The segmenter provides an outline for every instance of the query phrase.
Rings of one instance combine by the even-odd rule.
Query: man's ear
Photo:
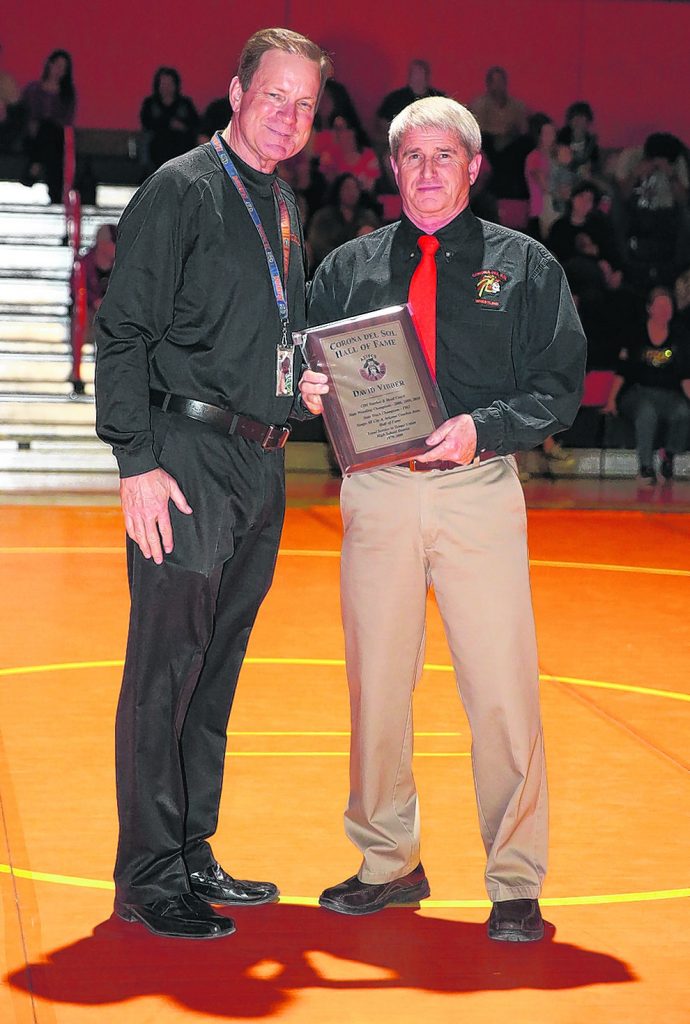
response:
[[[396,183],[399,188],[399,172],[397,164],[391,153],[390,158],[390,162],[393,173]]]
[[[478,176],[482,161],[482,153],[477,153],[468,164],[468,172],[471,186],[476,180]]]
[[[243,94],[243,90],[238,77],[235,76],[230,83],[228,95],[231,107],[234,114],[238,111]]]

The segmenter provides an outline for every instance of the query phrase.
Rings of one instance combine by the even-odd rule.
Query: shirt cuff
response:
[[[305,404],[301,392],[298,392],[295,398],[288,418],[300,422],[308,421],[315,418],[315,414],[311,413]]]
[[[148,447],[133,452],[125,450],[115,450],[114,454],[118,464],[120,476],[122,479],[143,474],[159,468],[159,464],[154,456],[152,448]]]
[[[477,441],[476,456],[485,450],[492,451],[499,451],[504,438],[504,425],[499,411],[490,409],[480,409],[471,413],[477,432]]]

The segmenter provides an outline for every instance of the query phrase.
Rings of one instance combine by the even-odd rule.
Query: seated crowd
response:
[[[648,477],[653,473],[650,446],[666,420],[664,474],[671,473],[668,457],[687,445],[690,378],[690,162],[684,142],[665,131],[652,134],[638,147],[621,151],[601,149],[594,128],[594,113],[589,103],[579,100],[568,107],[560,126],[546,113],[533,111],[509,93],[507,71],[493,66],[486,74],[485,91],[468,102],[482,129],[483,164],[470,201],[477,216],[523,231],[542,242],[564,266],[588,339],[588,368],[615,373],[606,411],[624,410],[635,423],[642,470]],[[412,60],[406,84],[382,98],[369,134],[344,84],[330,80],[324,90],[310,141],[304,151],[278,169],[294,189],[302,212],[311,272],[337,246],[399,217],[401,208],[390,164],[386,133],[393,117],[417,98],[444,94],[433,86],[428,62]],[[25,154],[25,181],[46,180],[52,202],[61,201],[63,128],[74,121],[76,98],[70,54],[57,49],[47,57],[41,77],[19,91],[11,77],[0,69],[0,148],[14,148]],[[145,140],[141,162],[142,177],[226,127],[232,113],[227,96],[212,101],[200,117],[191,98],[183,94],[179,71],[162,66],[154,73],[152,91],[141,104],[140,121]],[[642,387],[662,394],[640,394]]]

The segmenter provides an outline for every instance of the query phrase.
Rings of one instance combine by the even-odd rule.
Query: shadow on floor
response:
[[[159,995],[195,1012],[222,1017],[257,1019],[272,1016],[290,1004],[301,988],[336,991],[414,989],[425,992],[454,993],[524,989],[556,990],[635,981],[635,976],[625,963],[609,955],[555,941],[555,929],[548,924],[544,942],[533,944],[505,944],[488,941],[485,925],[416,915],[408,909],[395,909],[364,919],[342,917],[313,908],[280,905],[234,911],[238,927],[235,936],[215,941],[163,940],[150,935],[139,925],[126,924],[113,916],[97,926],[91,936],[47,954],[46,958],[8,976],[10,984],[46,1001],[94,1006],[123,1002],[144,995]]]

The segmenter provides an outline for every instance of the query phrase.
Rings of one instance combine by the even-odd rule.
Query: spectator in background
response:
[[[533,147],[533,143],[527,133],[528,126],[526,105],[508,94],[508,74],[502,67],[494,66],[486,72],[486,92],[472,101],[470,107],[480,125],[482,133],[482,146],[493,168],[493,175],[490,188],[497,201],[499,223],[505,226],[520,230],[527,230],[529,214],[529,192],[525,174],[525,162],[528,154]]]
[[[302,182],[301,189],[312,212],[325,203],[328,188],[340,171],[336,169],[338,158],[338,148],[337,131],[333,129],[335,124],[349,126],[354,131],[358,146],[364,149],[369,148],[369,141],[356,108],[345,86],[340,82],[328,80],[325,84],[314,121],[314,129],[306,147],[289,162],[291,166],[299,165],[292,173],[293,178]],[[308,184],[303,183],[306,175],[309,179]]]
[[[673,456],[686,449],[690,424],[690,338],[684,326],[674,316],[673,298],[668,288],[655,286],[648,294],[646,312],[622,354],[604,412],[616,416],[618,410],[634,424],[640,476],[646,482],[655,484],[654,454],[659,426],[663,424],[664,432],[661,441],[664,452],[661,464],[661,475],[668,480],[673,477]]]
[[[599,250],[588,234],[582,232],[575,238],[575,255],[563,265],[587,339],[587,369],[613,369],[617,366],[619,352],[627,343],[638,322],[641,303],[638,298],[624,283],[621,270],[613,268],[608,261],[600,258]]]
[[[345,242],[380,227],[380,220],[372,210],[363,203],[362,190],[357,179],[352,173],[346,172],[338,177],[332,185],[329,203],[314,214],[309,224],[307,235],[307,242],[312,272],[330,252]]]
[[[534,238],[543,242],[547,235],[551,225],[557,217],[553,204],[553,193],[556,169],[555,154],[556,131],[552,120],[545,113],[536,113],[529,119],[529,133],[535,147],[527,156],[525,163],[525,172],[529,193],[529,210],[528,233]]]
[[[77,396],[84,394],[84,384],[81,378],[81,357],[83,344],[92,340],[93,322],[106,292],[115,258],[116,234],[116,224],[108,223],[100,226],[95,237],[95,243],[80,260],[82,273],[82,286],[84,290],[85,312],[85,324],[77,323],[82,314],[79,306],[80,298],[75,292],[75,278],[72,279],[72,328],[71,332],[72,352],[72,367],[68,380],[73,386],[73,394]]]
[[[328,80],[325,85],[314,121],[314,132],[316,133],[332,127],[334,119],[340,115],[344,116],[348,122],[355,126],[355,130],[363,132],[363,127],[357,110],[345,85],[334,80]]]
[[[635,287],[641,290],[659,284],[670,287],[679,271],[690,260],[690,229],[688,221],[688,167],[687,152],[682,142],[674,136],[667,133],[654,133],[646,139],[641,159],[633,166],[622,185],[627,214],[626,273]]]
[[[690,334],[690,267],[687,267],[677,278],[674,284],[674,296],[677,319],[685,328]]]
[[[11,75],[0,68],[0,151],[5,151],[11,149],[19,134],[20,126],[19,107],[18,103],[20,95],[17,83]],[[0,43],[0,59],[3,49]]]
[[[140,119],[142,126],[148,137],[148,170],[156,170],[165,162],[188,151],[195,146],[199,119],[195,106],[190,98],[181,94],[181,79],[177,69],[170,67],[159,67],[154,76],[151,95],[145,98],[140,111]]]
[[[570,148],[567,144],[556,141],[555,150],[555,163],[553,171],[552,188],[552,203],[555,215],[561,216],[567,212],[572,190],[577,181],[577,177],[571,168],[571,162],[572,156]]]
[[[431,67],[428,61],[424,59],[415,58],[409,64],[407,84],[403,87],[395,90],[385,96],[376,112],[377,120],[377,137],[382,144],[383,149],[387,148],[388,141],[387,136],[389,126],[394,117],[413,102],[419,99],[432,96],[442,96],[446,94],[431,85]]]
[[[209,142],[216,131],[221,131],[228,125],[232,115],[232,111],[228,95],[215,99],[209,103],[201,119],[197,142],[201,144]]]
[[[319,169],[328,182],[332,182],[340,175],[350,173],[356,178],[361,190],[371,195],[381,174],[380,164],[374,150],[369,146],[367,135],[343,114],[338,114],[333,121],[332,129],[320,132],[313,140],[313,155],[319,159]]]
[[[52,204],[62,202],[63,182],[64,128],[73,124],[76,108],[76,93],[73,81],[71,56],[67,51],[59,49],[52,52],[46,60],[41,79],[26,86],[21,97],[25,125],[24,148],[28,162],[23,181],[29,186],[40,180],[45,180]]]
[[[598,258],[607,261],[616,270],[620,265],[620,259],[615,243],[614,233],[604,214],[596,209],[600,195],[596,186],[592,182],[584,181],[573,187],[567,213],[553,223],[547,238],[546,245],[563,266],[579,253],[585,251],[590,256],[595,252]],[[583,242],[578,246],[578,236],[586,236],[587,241]]]
[[[565,114],[565,125],[558,133],[558,142],[568,146],[570,150],[570,168],[573,172],[581,177],[589,178],[597,172],[599,160],[599,149],[596,135],[590,131],[595,117],[591,107],[588,102],[578,101],[569,106]]]
[[[504,68],[495,65],[486,71],[486,93],[476,97],[470,104],[470,108],[478,121],[482,132],[483,146],[493,164],[495,153],[502,150],[519,137],[526,135],[528,130],[527,109],[523,102],[510,96],[508,90],[508,75]]]

